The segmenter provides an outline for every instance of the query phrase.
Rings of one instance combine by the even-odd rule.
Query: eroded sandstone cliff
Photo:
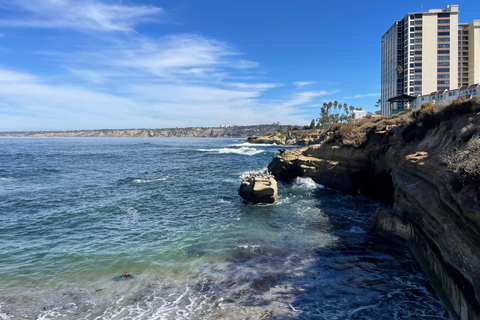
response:
[[[339,126],[327,134],[325,141],[321,144],[285,152],[275,157],[268,168],[279,179],[289,179],[297,176],[310,177],[318,183],[353,195],[360,192],[385,203],[385,208],[380,209],[368,220],[367,227],[380,235],[408,246],[429,276],[440,297],[454,319],[480,319],[480,191],[478,177],[480,170],[480,149],[467,149],[466,145],[478,139],[480,146],[480,105],[478,100],[471,100],[450,106],[406,113],[393,118],[381,119],[343,128]],[[471,166],[478,169],[460,170],[452,167],[449,157],[455,157],[459,152],[466,161],[478,161]]]

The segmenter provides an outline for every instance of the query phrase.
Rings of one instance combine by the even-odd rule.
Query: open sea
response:
[[[238,139],[164,138],[0,138],[0,319],[361,319],[450,319],[419,266],[407,249],[389,243],[365,231],[365,222],[379,204],[361,196],[353,197],[324,188],[309,179],[299,178],[292,183],[279,183],[279,199],[275,204],[263,205],[245,204],[237,194],[241,176],[252,170],[265,169],[280,147],[263,145],[242,145]],[[239,149],[228,149],[233,145],[243,146]],[[125,279],[125,271],[132,275]]]

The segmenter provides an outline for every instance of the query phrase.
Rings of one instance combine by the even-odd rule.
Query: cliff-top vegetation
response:
[[[366,119],[361,121],[336,124],[330,130],[325,133],[324,140],[325,144],[334,144],[342,146],[362,148],[376,139],[370,139],[378,134],[389,131],[405,146],[411,143],[429,143],[426,138],[428,133],[434,130],[441,130],[444,137],[444,144],[437,146],[442,154],[441,160],[446,164],[448,169],[456,173],[463,184],[469,184],[474,183],[479,186],[480,174],[480,97],[475,97],[471,99],[458,99],[449,104],[443,103],[434,104],[425,102],[419,110],[409,110],[390,117],[383,117],[372,119]]]

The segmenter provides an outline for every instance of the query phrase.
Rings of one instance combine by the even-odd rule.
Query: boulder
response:
[[[272,177],[267,175],[250,175],[247,177],[242,179],[242,182],[238,190],[238,194],[244,199],[254,204],[259,203],[272,203],[276,201],[278,193],[277,184],[276,180]]]

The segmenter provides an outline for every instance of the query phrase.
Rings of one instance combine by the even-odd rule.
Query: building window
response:
[[[414,32],[415,30],[414,26],[413,28],[412,26],[410,29],[410,32]]]
[[[438,18],[448,18],[450,17],[450,13],[438,13]]]
[[[415,61],[421,61],[422,59],[422,57],[421,56],[417,56],[416,58],[415,56]]]
[[[438,89],[436,90],[449,90],[449,87],[447,86],[441,86],[436,88]]]
[[[415,43],[421,43],[422,41],[422,39],[420,38],[415,38],[414,41],[415,39]]]
[[[439,55],[438,60],[450,60],[450,57],[448,56],[440,56]]]
[[[417,55],[421,55],[422,53],[422,51],[415,51],[414,54]]]
[[[415,43],[415,39],[410,39],[410,43],[412,44]]]
[[[450,38],[440,38],[439,37],[438,42],[449,42],[450,40]]]
[[[436,82],[438,83],[436,84],[449,84],[449,80],[440,80]]]
[[[438,29],[441,30],[449,30],[450,28],[450,26],[448,25],[444,25],[446,26],[438,26]]]
[[[449,78],[450,77],[449,74],[440,74],[436,76],[439,78]]]
[[[422,37],[422,33],[415,33],[414,36],[417,37]]]
[[[410,63],[410,68],[413,68],[414,67],[414,63]]]
[[[438,36],[449,36],[450,34],[450,32],[448,31],[439,31],[438,34]]]
[[[449,54],[450,52],[450,50],[438,50],[438,54]]]
[[[415,63],[415,67],[421,67],[422,65],[422,63]]]
[[[415,79],[422,79],[422,75],[415,75]]]
[[[450,22],[450,20],[448,19],[439,19],[438,22],[440,24],[449,24]]]
[[[420,87],[415,87],[414,90],[416,91],[420,91],[423,89]]]
[[[415,45],[414,48],[417,49],[421,49],[422,47],[422,45]]]
[[[437,65],[440,66],[449,66],[450,64],[450,62],[438,62]]]
[[[448,72],[451,70],[448,68],[439,68],[438,67],[437,72]]]
[[[438,44],[438,48],[449,48],[450,46],[450,44]]]
[[[413,29],[416,31],[421,31],[422,30],[422,26],[418,26]]]
[[[422,83],[422,81],[415,81],[415,85],[421,85]]]
[[[410,24],[411,26],[415,24],[415,21],[411,20],[413,21],[410,21]]]

